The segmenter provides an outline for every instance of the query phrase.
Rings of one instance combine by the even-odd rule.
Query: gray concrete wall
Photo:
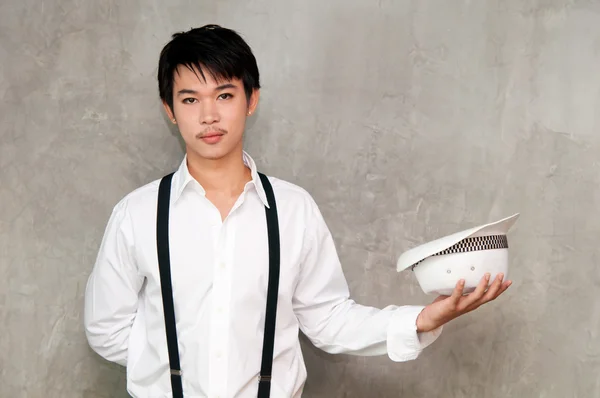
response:
[[[600,199],[600,1],[535,0],[459,1],[203,1],[149,1],[1,0],[0,13],[0,397],[125,397],[124,369],[103,362],[88,349],[82,328],[82,294],[111,208],[124,194],[172,169],[180,160],[183,148],[161,114],[155,79],[157,54],[172,32],[213,22],[237,29],[247,38],[259,60],[264,86],[258,116],[246,135],[247,148],[264,171],[307,187],[320,205],[334,235],[354,297],[366,305],[429,303],[410,273],[395,273],[397,255],[411,246],[463,228],[518,212],[523,214],[511,235],[511,275],[515,285],[498,301],[449,325],[442,337],[415,362],[396,364],[385,358],[361,358],[325,355],[304,344],[309,375],[305,397],[504,397],[600,397],[600,273],[598,269],[600,226],[597,206]]]

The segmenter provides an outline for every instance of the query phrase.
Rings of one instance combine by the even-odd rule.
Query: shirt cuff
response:
[[[416,321],[419,314],[426,307],[422,306],[404,306],[398,308],[396,312],[391,318],[387,333],[387,343],[388,355],[390,359],[396,362],[400,362],[413,360],[417,358],[423,350],[437,340],[437,338],[441,335],[443,327],[441,326],[429,332],[417,333]]]

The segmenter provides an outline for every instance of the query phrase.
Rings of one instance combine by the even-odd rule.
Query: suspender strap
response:
[[[158,258],[161,284],[161,289],[164,313],[171,379],[173,398],[183,398],[183,393],[178,345],[171,280],[170,265],[169,238],[169,214],[170,194],[171,184],[173,173],[164,177],[161,181],[159,187],[157,217],[157,229],[156,233]]]
[[[169,211],[171,184],[173,173],[162,178],[159,186],[157,216],[157,247],[161,286],[170,368],[173,398],[183,398],[182,375],[179,356],[170,267],[169,236]],[[259,379],[258,398],[266,398],[270,396],[277,307],[280,267],[280,242],[278,217],[275,198],[272,187],[267,177],[263,174],[259,173],[263,187],[267,196],[269,207],[265,207],[268,232],[269,256],[269,271],[265,323],[261,369]]]
[[[275,199],[271,185],[267,177],[263,174],[259,173],[268,201],[269,207],[265,207],[268,231],[269,255],[269,272],[264,335],[263,346],[261,370],[259,380],[258,398],[268,398],[270,394],[275,331],[280,268],[280,244],[278,216]]]

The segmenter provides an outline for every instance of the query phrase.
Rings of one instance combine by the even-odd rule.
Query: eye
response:
[[[195,98],[185,98],[183,101],[184,104],[191,104],[197,101],[196,100]]]
[[[230,94],[228,93],[224,93],[222,94],[217,98],[222,99],[228,99],[234,97]]]

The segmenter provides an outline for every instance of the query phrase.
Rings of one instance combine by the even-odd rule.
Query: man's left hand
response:
[[[472,293],[463,296],[464,280],[460,280],[457,284],[451,296],[440,296],[425,308],[419,315],[417,319],[417,331],[418,333],[431,331],[462,315],[472,311],[484,304],[494,300],[511,286],[511,281],[503,282],[504,275],[500,273],[488,289],[490,275],[486,274],[477,287]]]

